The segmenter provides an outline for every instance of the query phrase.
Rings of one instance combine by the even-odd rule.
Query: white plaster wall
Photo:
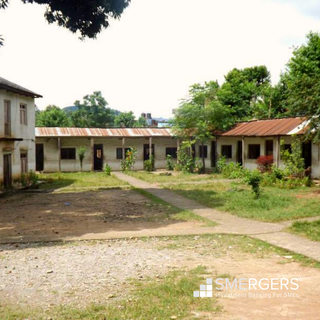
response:
[[[312,178],[320,178],[320,149],[319,145],[315,144],[312,144]]]
[[[12,163],[12,174],[13,180],[20,178],[21,174],[20,151],[27,152],[28,156],[28,170],[35,170],[35,107],[33,98],[11,93],[4,90],[0,90],[0,137],[4,137],[4,100],[11,100],[11,137],[16,138],[23,138],[23,141],[0,142],[0,185],[3,181],[3,154],[7,153],[11,153]],[[20,124],[20,103],[27,104],[27,125]]]

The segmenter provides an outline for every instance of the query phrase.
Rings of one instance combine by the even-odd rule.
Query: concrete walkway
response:
[[[187,198],[179,195],[169,190],[163,189],[158,185],[149,183],[132,177],[120,172],[115,172],[114,175],[118,178],[129,183],[134,187],[142,189],[172,205],[182,209],[191,211],[196,214],[203,217],[218,223],[218,226],[214,227],[213,229],[215,233],[240,234],[251,236],[251,237],[265,241],[273,245],[298,253],[314,259],[320,262],[320,243],[311,241],[310,240],[282,231],[289,225],[281,223],[268,223],[242,218],[226,213],[222,213],[214,209],[207,207]]]

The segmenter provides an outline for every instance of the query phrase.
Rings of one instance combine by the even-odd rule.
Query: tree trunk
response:
[[[205,164],[204,149],[204,144],[202,141],[202,159],[203,167],[201,171],[203,172],[201,173],[205,173]]]

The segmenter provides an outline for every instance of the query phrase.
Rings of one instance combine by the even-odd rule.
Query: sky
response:
[[[122,111],[134,111],[137,117],[143,112],[151,112],[154,117],[170,117],[173,110],[187,94],[190,85],[204,81],[217,80],[222,83],[227,72],[234,68],[243,68],[258,65],[266,65],[272,76],[272,82],[276,82],[292,54],[292,47],[304,44],[306,34],[310,31],[320,31],[320,1],[310,0],[132,0],[130,5],[125,11],[120,20],[111,20],[111,26],[98,35],[97,39],[81,41],[78,36],[61,27],[47,23],[43,16],[46,7],[34,4],[24,4],[19,0],[11,0],[8,8],[0,11],[0,34],[5,38],[5,45],[0,50],[0,76],[43,95],[43,99],[37,99],[36,104],[41,110],[51,103],[60,107],[72,106],[75,100],[81,100],[84,95],[100,90],[108,102],[110,107]]]

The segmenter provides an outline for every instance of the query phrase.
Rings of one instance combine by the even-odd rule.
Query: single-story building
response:
[[[133,147],[137,148],[137,159],[134,169],[139,170],[143,169],[143,161],[149,159],[149,150],[153,151],[156,169],[162,169],[166,167],[166,156],[169,154],[176,158],[176,153],[179,147],[180,141],[174,137],[170,128],[112,128],[108,129],[84,128],[36,128],[36,149],[37,171],[51,172],[58,171],[80,171],[80,163],[77,153],[77,149],[82,146],[86,146],[86,155],[83,167],[83,171],[102,170],[107,162],[113,170],[121,170],[121,161],[124,157],[127,148]],[[258,120],[238,123],[229,131],[215,135],[213,139],[205,144],[204,149],[197,143],[194,149],[195,157],[201,157],[203,151],[207,168],[215,168],[219,157],[224,155],[228,161],[241,163],[245,168],[252,169],[257,167],[256,161],[259,156],[266,155],[273,155],[275,163],[278,167],[284,167],[280,157],[280,143],[282,139],[289,149],[294,135],[303,135],[308,122],[303,118],[284,118],[282,119]],[[306,167],[311,167],[313,178],[320,178],[320,154],[319,145],[307,141],[303,146],[303,155]]]
[[[34,99],[42,96],[28,89],[0,77],[0,186],[11,187],[14,180],[20,179],[21,175],[26,173],[31,170],[35,171],[35,108]]]

